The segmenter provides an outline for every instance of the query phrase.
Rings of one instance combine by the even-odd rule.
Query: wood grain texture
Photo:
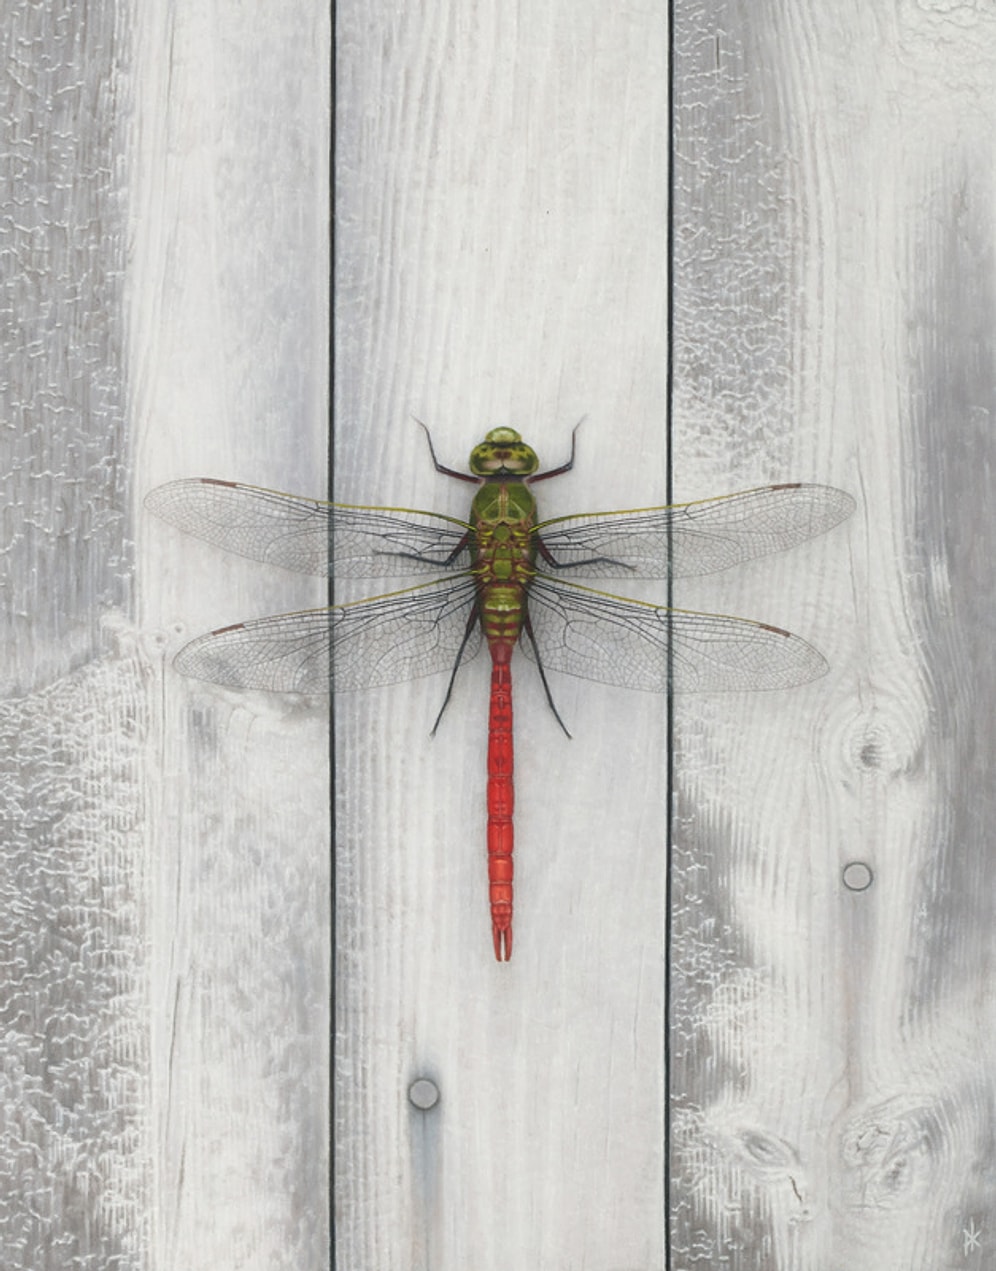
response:
[[[993,1166],[994,882],[991,799],[994,592],[987,475],[993,443],[993,82],[996,28],[987,5],[903,3],[883,8],[707,2],[677,6],[676,482],[685,494],[785,477],[832,481],[861,499],[855,523],[806,549],[739,574],[729,604],[811,637],[832,660],[831,675],[805,691],[739,702],[681,699],[678,720],[679,814],[674,885],[675,960],[672,1206],[675,1268],[940,1268],[990,1265],[996,1236]],[[871,869],[871,886],[856,892],[844,883],[850,861]]]
[[[0,833],[4,847],[0,884],[0,964],[3,980],[3,1131],[0,1144],[5,1180],[0,1211],[0,1262],[11,1269],[146,1267],[152,1227],[152,1163],[146,955],[146,903],[149,864],[141,771],[143,747],[148,736],[147,675],[133,643],[116,657],[100,658],[36,691],[0,704]]]
[[[150,1237],[149,1073],[144,951],[147,866],[141,759],[149,721],[142,664],[121,612],[133,596],[125,392],[122,378],[124,263],[128,249],[119,164],[129,88],[122,74],[131,50],[128,17],[114,6],[35,5],[16,1],[5,8],[0,44],[4,74],[0,105],[3,162],[0,166],[0,477],[3,487],[0,549],[0,825],[0,1015],[2,1019],[0,1265],[12,1269],[139,1267]]]
[[[559,677],[553,688],[574,740],[564,738],[543,699],[534,666],[517,658],[514,673],[517,807],[515,956],[507,965],[494,961],[489,926],[485,845],[487,665],[466,667],[438,734],[428,737],[446,685],[439,677],[336,700],[339,879],[338,1243],[341,1267],[396,1271],[531,1267],[628,1271],[660,1265],[663,1236],[663,906],[665,843],[664,701]],[[550,467],[568,457],[571,427],[585,414],[575,472],[536,488],[544,515],[664,502],[666,329],[666,14],[659,4],[503,4],[480,0],[419,8],[349,2],[338,5],[337,498],[466,514],[469,488],[434,474],[413,413],[430,425],[441,460],[461,469],[472,446],[495,425],[516,426]],[[434,1079],[442,1097],[430,1112],[410,1106],[406,1089],[420,1075]]]
[[[329,868],[327,704],[228,692],[179,677],[167,661],[187,637],[229,622],[324,602],[325,584],[231,557],[141,514],[142,625],[160,635],[157,669],[161,675],[145,762],[153,790],[149,911],[152,1109],[155,1136],[156,1221],[148,1261],[156,1267],[320,1268],[328,1264],[327,1155]],[[285,0],[249,15],[244,4],[226,1],[208,6],[142,5],[136,74],[143,90],[129,140],[134,251],[130,272],[129,388],[142,493],[173,477],[207,475],[324,495],[326,446],[329,31],[324,7]]]
[[[14,0],[5,12],[0,51],[6,75],[0,105],[0,208],[0,304],[4,360],[0,388],[3,523],[0,532],[0,648],[0,680],[6,693],[30,691],[101,651],[100,611],[130,604],[132,555],[125,529],[130,477],[125,454],[125,402],[119,367],[125,338],[121,301],[127,243],[121,211],[121,178],[115,170],[122,147],[129,85],[118,69],[129,58],[129,16],[111,3],[99,5],[86,17],[70,5],[42,6]]]
[[[167,666],[181,626],[304,600],[301,587],[240,573],[147,525],[141,499],[149,487],[178,474],[207,469],[302,487],[324,471],[327,296],[328,21],[312,4],[272,4],[251,28],[241,3],[193,6],[108,0],[89,4],[11,4],[4,10],[0,232],[3,358],[3,701],[0,705],[0,954],[3,1022],[0,1265],[8,1269],[319,1268],[327,1264],[328,864],[326,706],[241,700],[182,683]]]

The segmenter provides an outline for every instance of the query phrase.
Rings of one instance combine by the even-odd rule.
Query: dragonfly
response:
[[[512,690],[512,658],[517,648],[536,664],[548,704],[566,734],[546,673],[550,670],[633,690],[783,690],[811,681],[828,670],[823,656],[803,639],[772,625],[737,617],[694,612],[610,594],[589,584],[602,579],[665,579],[708,574],[799,544],[841,523],[856,507],[850,495],[833,487],[800,483],[771,485],[694,503],[539,519],[533,486],[572,470],[576,454],[576,428],[567,462],[541,472],[536,451],[511,427],[498,427],[473,448],[466,473],[440,464],[427,428],[428,449],[436,472],[477,486],[466,520],[428,511],[331,503],[214,478],[181,479],[154,489],[145,500],[151,510],[178,528],[243,557],[314,575],[354,578],[431,578],[368,599],[237,623],[200,636],[181,648],[173,664],[185,675],[235,688],[304,693],[366,689],[448,671],[450,676],[434,733],[450,700],[458,671],[486,646],[491,662],[487,760],[487,853],[490,914],[495,958],[506,963],[512,954],[514,812]]]

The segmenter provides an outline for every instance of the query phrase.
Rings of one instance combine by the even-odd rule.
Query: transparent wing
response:
[[[674,576],[702,575],[793,546],[830,529],[852,513],[856,504],[850,495],[835,488],[810,484],[769,486],[711,500],[672,506],[557,518],[540,524],[537,532],[556,563],[591,578],[666,578],[670,549]]]
[[[333,504],[251,486],[208,478],[177,480],[152,490],[144,501],[150,510],[184,531],[240,555],[300,572],[323,576],[333,567],[337,578],[398,577],[415,576],[450,566],[466,569],[470,559],[462,545],[470,527],[459,520],[427,512]]]
[[[583,678],[633,689],[663,692],[668,689],[668,640],[673,640],[674,687],[678,691],[762,690],[794,687],[823,675],[828,667],[821,653],[799,638],[774,627],[740,618],[675,610],[618,597],[539,575],[534,580],[529,591],[528,612],[543,667]],[[527,657],[536,658],[527,637],[520,644]]]
[[[381,686],[452,669],[461,650],[475,600],[475,583],[471,576],[441,580],[351,604],[270,617],[230,626],[197,638],[181,648],[174,665],[183,674],[232,687],[285,692],[320,693]],[[464,648],[463,661],[475,656],[481,645],[480,629],[476,624]]]

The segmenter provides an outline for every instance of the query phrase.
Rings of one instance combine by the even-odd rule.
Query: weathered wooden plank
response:
[[[157,1267],[321,1267],[327,1265],[328,872],[329,868],[327,706],[229,692],[183,679],[163,664],[147,761],[155,787],[150,924],[151,1055],[158,1211],[150,1262]],[[138,73],[142,94],[130,141],[134,254],[131,264],[130,389],[143,490],[177,476],[212,475],[323,496],[325,483],[326,412],[329,33],[324,7],[288,0],[252,12],[225,0],[210,6],[142,5]],[[184,537],[145,514],[141,520],[143,625],[164,630],[162,658],[193,634],[240,619],[323,603],[326,584],[241,561]]]
[[[340,1262],[349,1269],[591,1267],[604,1271],[660,1266],[663,1237],[663,894],[665,847],[663,701],[562,678],[554,689],[574,740],[564,738],[547,708],[531,664],[516,670],[517,890],[514,957],[506,966],[494,962],[488,920],[484,841],[486,667],[466,667],[437,736],[428,737],[445,686],[436,678],[336,702],[339,865],[338,1130]],[[338,5],[337,497],[350,501],[465,511],[468,490],[433,473],[413,413],[430,424],[441,459],[457,468],[488,427],[518,427],[549,466],[567,457],[572,425],[585,414],[575,472],[536,489],[548,514],[663,502],[666,355],[666,15],[660,4],[529,3],[515,7],[479,0],[418,9],[367,3]],[[422,1074],[438,1083],[440,1103],[425,1113],[408,1105],[407,1085]]]
[[[121,182],[114,165],[123,145],[123,121],[112,100],[115,89],[127,90],[116,72],[115,59],[128,45],[128,29],[119,29],[117,5],[101,4],[89,17],[14,0],[6,13],[0,43],[6,73],[2,99],[3,162],[0,177],[0,283],[4,361],[0,392],[2,414],[5,602],[0,611],[3,656],[0,673],[5,692],[27,692],[93,656],[101,649],[100,612],[130,602],[131,554],[123,529],[130,477],[123,459],[124,399],[119,367],[125,337],[120,302],[126,245],[120,208]],[[75,143],[86,136],[85,152]]]
[[[147,1148],[149,1079],[143,963],[145,865],[140,766],[148,716],[140,663],[133,646],[108,657],[113,640],[105,619],[132,602],[132,553],[127,533],[131,476],[125,457],[126,409],[120,366],[125,336],[121,305],[128,230],[121,212],[121,116],[112,106],[117,91],[128,100],[119,70],[129,45],[115,6],[39,6],[16,1],[5,8],[0,40],[4,77],[0,103],[0,296],[3,372],[0,376],[0,470],[3,486],[0,586],[0,840],[0,963],[2,1016],[0,1265],[24,1269],[138,1267],[149,1239],[150,1156]]]
[[[904,3],[880,8],[722,3],[677,6],[677,478],[684,495],[786,476],[833,481],[861,498],[853,526],[731,582],[730,606],[807,634],[830,656],[832,673],[809,689],[768,699],[679,703],[679,814],[675,875],[674,1130],[674,1267],[929,1268],[988,1265],[996,1222],[991,1164],[994,876],[986,770],[992,761],[990,641],[994,612],[986,474],[992,445],[993,80],[996,28],[988,11],[971,4]]]
[[[271,4],[250,28],[242,6],[11,4],[4,13],[2,216],[4,555],[4,701],[0,706],[0,797],[4,1054],[0,1262],[5,1268],[320,1267],[326,1264],[327,852],[326,711],[240,700],[182,684],[165,663],[183,624],[275,604],[263,572],[229,592],[227,565],[148,527],[140,499],[158,480],[207,465],[224,473],[303,485],[324,467],[328,93],[328,20],[310,4]]]

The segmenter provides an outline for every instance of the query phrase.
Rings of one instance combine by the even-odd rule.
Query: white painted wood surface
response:
[[[732,576],[723,604],[807,634],[830,656],[832,674],[809,689],[767,699],[680,699],[678,719],[679,815],[674,886],[674,1268],[831,1269],[990,1267],[996,1251],[993,1161],[994,891],[991,800],[994,594],[987,472],[993,460],[993,174],[996,18],[990,5],[916,2],[882,6],[710,3],[677,6],[676,485],[685,496],[785,476],[833,481],[861,500],[854,523],[806,549]],[[871,868],[871,886],[852,892],[842,876],[851,861]]]
[[[555,693],[574,740],[562,736],[528,661],[516,666],[517,817],[515,949],[510,964],[495,963],[488,919],[485,847],[485,762],[488,671],[483,659],[465,669],[437,736],[428,737],[446,684],[440,676],[336,702],[339,869],[337,1139],[339,1265],[393,1271],[545,1267],[628,1271],[660,1265],[663,1236],[663,938],[665,842],[664,701],[560,678]],[[584,415],[576,471],[536,488],[546,514],[665,501],[667,89],[666,15],[660,4],[529,3],[519,8],[481,0],[419,7],[343,2],[338,7],[337,304],[336,497],[465,514],[469,488],[433,473],[414,414],[429,424],[442,462],[464,469],[471,446],[495,425],[516,426],[550,467],[568,457],[571,427]],[[419,1075],[437,1082],[441,1100],[429,1113],[409,1106],[406,1088]]]
[[[156,1215],[150,1264],[165,1267],[321,1268],[328,1259],[329,820],[326,704],[234,694],[184,680],[160,661],[148,757],[156,781],[150,874],[151,1105],[155,1136]],[[287,0],[257,8],[223,0],[209,6],[153,4],[136,13],[140,101],[131,135],[133,255],[130,264],[129,385],[140,492],[179,475],[211,475],[322,495],[325,487],[327,408],[329,25],[321,6]],[[324,602],[326,584],[237,561],[145,517],[140,518],[142,627],[164,632],[160,657],[169,657],[185,638],[224,623]]]
[[[311,4],[114,5],[14,6],[6,29],[5,324],[4,700],[2,718],[4,1118],[0,1261],[5,1268],[320,1267],[326,1264],[327,833],[324,705],[228,694],[178,680],[165,659],[186,636],[223,622],[321,601],[321,587],[227,559],[144,519],[141,494],[157,482],[196,471],[320,494],[324,471],[326,15]],[[905,0],[880,8],[702,2],[678,9],[676,493],[688,499],[779,478],[835,481],[862,501],[853,525],[792,555],[682,590],[681,601],[790,626],[826,651],[832,675],[795,694],[681,701],[674,917],[672,1267],[984,1269],[994,1256],[991,727],[992,595],[988,492],[993,402],[993,16],[981,2]],[[574,741],[558,733],[528,663],[518,670],[518,881],[515,960],[491,960],[483,876],[485,668],[468,668],[437,738],[427,739],[443,685],[430,680],[338,702],[338,1254],[346,1271],[513,1267],[631,1271],[664,1266],[664,748],[662,703],[582,683],[556,684]],[[412,412],[431,424],[442,459],[457,467],[485,428],[511,422],[554,464],[584,413],[577,471],[540,490],[550,513],[662,500],[666,269],[666,16],[658,4],[501,6],[483,1],[409,13],[388,5],[339,5],[338,496],[460,512],[467,491],[430,471]],[[418,1075],[438,1083],[438,1107],[418,1113],[405,1094]],[[850,860],[874,871],[864,893],[841,886]]]
[[[0,1265],[13,1271],[144,1266],[150,1228],[149,1080],[144,898],[147,862],[141,774],[148,710],[141,658],[136,655],[133,626],[120,618],[133,597],[125,395],[121,376],[123,275],[128,239],[121,214],[120,117],[109,105],[116,89],[127,103],[128,88],[118,73],[114,6],[68,7],[61,12],[14,0],[0,24],[3,87],[0,91],[0,314],[0,471],[3,483],[0,553],[0,1006],[3,1039],[0,1069]]]
[[[8,1269],[317,1268],[327,1266],[328,868],[327,706],[240,699],[180,681],[166,663],[183,631],[323,597],[324,587],[241,569],[147,521],[143,493],[168,477],[203,470],[323,491],[326,433],[329,22],[321,6],[284,0],[248,11],[241,3],[14,4],[4,9],[0,250],[3,260],[3,685],[0,719],[0,950],[3,1028],[0,1265]]]
[[[971,700],[966,649],[985,648],[993,610],[985,550],[958,562],[986,525],[982,493],[993,397],[989,289],[992,26],[982,5],[906,3],[877,11],[703,3],[678,7],[676,491],[682,499],[791,478],[837,482],[861,501],[855,523],[784,558],[681,589],[681,603],[742,613],[795,629],[822,647],[833,665],[828,678],[796,693],[679,701],[673,1017],[672,1267],[807,1268],[981,1266],[993,1239],[991,993],[992,867],[979,800],[990,746],[985,691]],[[576,740],[562,742],[524,670],[518,695],[519,785],[516,957],[508,968],[489,962],[482,861],[484,672],[468,672],[438,737],[424,741],[436,707],[430,682],[339,705],[341,754],[340,1251],[345,1266],[628,1268],[663,1265],[662,718],[653,703],[585,685],[558,685]],[[463,495],[428,472],[409,412],[429,420],[449,464],[489,425],[510,422],[537,439],[551,462],[573,418],[587,413],[578,472],[544,492],[557,511],[655,501],[662,491],[666,16],[654,6],[500,8],[478,3],[412,16],[341,6],[339,497],[459,510]],[[405,1105],[405,1085],[427,1074],[443,1096],[428,1114]],[[851,861],[871,867],[872,886],[852,892],[842,880]]]

